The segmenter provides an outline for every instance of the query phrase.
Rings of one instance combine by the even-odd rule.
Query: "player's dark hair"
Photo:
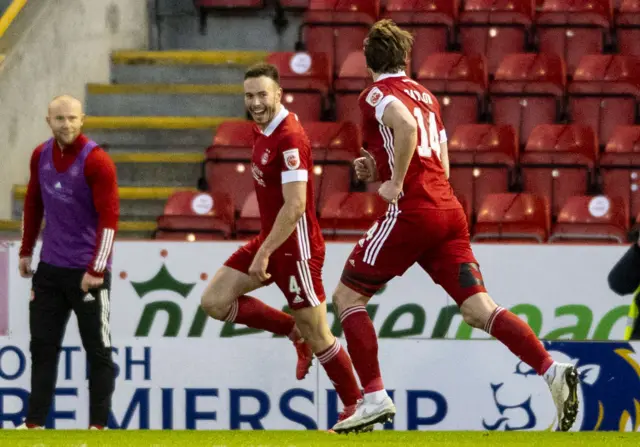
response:
[[[413,44],[414,39],[412,34],[399,28],[392,20],[385,19],[377,22],[371,27],[364,45],[364,50],[367,66],[373,71],[377,73],[396,73],[406,68],[407,60]]]
[[[244,75],[244,79],[257,78],[263,76],[267,77],[273,80],[276,84],[280,85],[280,78],[279,73],[277,67],[271,64],[263,63],[258,63],[248,68]]]

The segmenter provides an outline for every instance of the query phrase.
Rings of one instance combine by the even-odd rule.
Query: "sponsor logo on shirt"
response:
[[[373,87],[369,93],[366,98],[366,102],[372,106],[373,107],[377,106],[383,98],[384,94],[380,91],[378,87]]]
[[[300,161],[299,150],[296,148],[290,149],[283,152],[283,156],[285,163],[286,167],[290,170],[297,170],[300,166]]]
[[[253,177],[258,184],[263,187],[266,187],[266,184],[263,178],[264,174],[263,173],[258,166],[254,163],[252,163],[252,173]]]
[[[269,149],[266,149],[261,158],[261,162],[263,165],[267,164],[269,157],[270,153]]]

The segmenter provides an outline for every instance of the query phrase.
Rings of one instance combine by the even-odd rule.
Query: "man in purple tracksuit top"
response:
[[[119,204],[115,165],[105,152],[81,133],[84,115],[80,101],[70,96],[61,96],[54,99],[49,106],[47,121],[54,136],[36,148],[31,159],[31,174],[24,205],[23,232],[19,266],[21,277],[33,277],[31,300],[29,306],[31,343],[31,390],[26,417],[21,429],[44,428],[55,389],[60,349],[66,326],[72,310],[76,315],[80,333],[90,366],[89,385],[89,425],[91,429],[102,429],[107,426],[114,384],[115,372],[111,354],[111,337],[109,325],[111,253],[119,215]],[[40,261],[35,275],[31,268],[33,250],[44,217],[45,221]]]

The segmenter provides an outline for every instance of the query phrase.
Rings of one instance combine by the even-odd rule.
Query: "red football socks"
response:
[[[256,298],[244,295],[234,301],[228,314],[225,320],[227,321],[245,325],[251,328],[263,330],[279,335],[286,336],[290,336],[293,332],[295,325],[295,320],[291,315],[271,307]]]
[[[552,359],[528,324],[511,312],[502,307],[497,307],[491,315],[485,326],[484,330],[503,343],[507,348],[524,362],[536,370],[540,376],[554,363]]]
[[[353,372],[353,368],[350,357],[343,348],[336,338],[332,346],[315,355],[324,368],[328,376],[332,382],[345,408],[356,404],[358,399],[362,397],[361,392]]]
[[[378,360],[378,349],[377,338],[373,324],[364,306],[356,306],[347,309],[342,312],[340,316],[342,325],[347,342],[348,351],[365,393],[369,393],[377,391],[384,390]]]

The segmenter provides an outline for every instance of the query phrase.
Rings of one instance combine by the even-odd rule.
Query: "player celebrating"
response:
[[[365,308],[372,295],[395,276],[401,275],[416,262],[458,303],[465,322],[475,328],[483,329],[508,347],[513,353],[543,376],[550,388],[557,409],[559,430],[567,431],[575,421],[578,405],[577,393],[578,375],[573,365],[554,362],[529,326],[508,310],[496,305],[486,291],[480,271],[470,245],[470,238],[465,215],[448,182],[447,140],[436,98],[426,89],[406,76],[404,70],[413,39],[409,33],[400,29],[391,20],[382,20],[373,25],[364,44],[366,62],[375,82],[360,95],[359,103],[363,117],[363,140],[369,152],[363,151],[364,156],[355,161],[356,174],[364,181],[382,180],[378,193],[390,204],[388,210],[355,246],[345,265],[340,283],[334,293],[333,302],[337,305],[348,346],[348,350],[365,392],[353,415],[337,423],[333,428],[337,433],[355,431],[373,423],[385,421],[395,415],[396,410],[383,385],[377,357],[378,349],[374,328]]]
[[[242,324],[288,337],[294,342],[298,353],[297,377],[300,381],[310,369],[313,351],[325,369],[345,407],[342,418],[352,414],[361,395],[349,356],[332,333],[327,322],[325,296],[321,276],[325,253],[324,241],[315,214],[313,185],[311,181],[312,163],[310,143],[296,116],[288,112],[281,103],[282,91],[279,85],[279,74],[276,67],[268,64],[257,64],[245,73],[244,87],[246,107],[255,122],[252,170],[261,219],[261,233],[233,254],[215,275],[202,297],[202,307],[213,318]],[[293,313],[293,317],[245,294],[273,282],[276,283],[285,296]]]

